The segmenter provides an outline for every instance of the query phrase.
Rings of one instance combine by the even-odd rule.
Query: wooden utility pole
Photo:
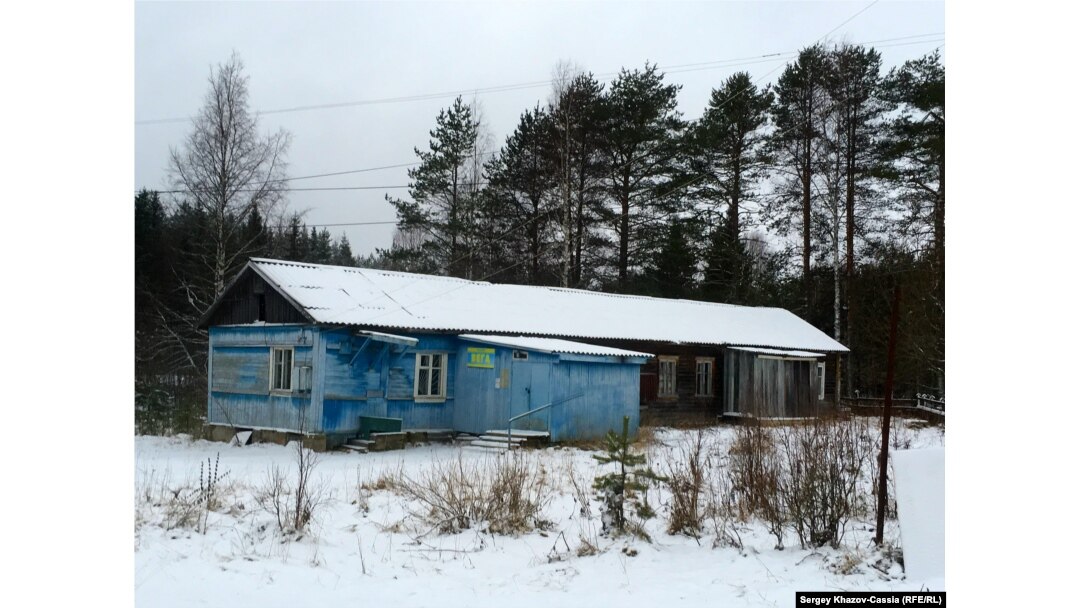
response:
[[[880,546],[883,542],[883,534],[887,497],[887,473],[889,436],[890,432],[892,399],[895,365],[895,356],[900,296],[900,287],[898,283],[894,287],[891,310],[887,362],[884,409],[882,420],[881,442],[881,449],[879,459],[879,474],[877,498],[877,514],[875,536],[875,543]]]

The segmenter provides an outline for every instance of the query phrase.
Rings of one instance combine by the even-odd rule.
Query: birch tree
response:
[[[183,146],[170,152],[170,178],[180,200],[189,205],[201,217],[203,238],[196,240],[196,249],[190,252],[194,263],[202,271],[195,274],[188,291],[193,305],[201,313],[224,288],[226,281],[247,261],[247,257],[254,249],[254,242],[241,236],[250,217],[255,213],[267,218],[284,201],[287,187],[284,181],[290,135],[282,130],[266,135],[260,133],[257,118],[248,109],[248,78],[238,55],[233,54],[228,62],[211,70],[204,104],[192,121],[191,130]]]

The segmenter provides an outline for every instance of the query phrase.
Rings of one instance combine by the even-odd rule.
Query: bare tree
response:
[[[286,184],[283,180],[286,168],[285,157],[291,137],[286,131],[265,135],[259,134],[257,117],[248,110],[248,77],[244,75],[242,60],[234,53],[227,62],[210,71],[209,86],[203,106],[192,121],[192,129],[181,149],[172,149],[170,156],[170,176],[174,188],[180,191],[179,200],[193,208],[202,220],[206,238],[197,240],[199,250],[190,252],[195,258],[200,284],[189,287],[195,307],[204,309],[224,288],[226,279],[242,265],[258,235],[244,234],[252,216],[267,217],[284,200]]]

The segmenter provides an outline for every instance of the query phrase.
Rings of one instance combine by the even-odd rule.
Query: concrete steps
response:
[[[348,451],[360,453],[368,453],[374,446],[375,442],[373,441],[355,438],[348,440],[348,442],[340,447]]]
[[[525,447],[536,448],[544,447],[550,440],[550,434],[545,431],[513,430],[508,434],[506,430],[490,430],[468,443],[469,446],[489,450],[496,450],[503,451]]]
[[[506,451],[508,443],[504,441],[481,439],[476,439],[467,444],[468,447],[477,448],[494,451]],[[518,444],[511,444],[511,449],[516,449],[520,447]]]
[[[355,438],[351,439],[339,449],[356,453],[364,453],[397,449],[403,449],[407,443],[426,443],[430,442],[451,443],[483,451],[498,451],[503,452],[508,449],[529,448],[538,448],[546,446],[550,440],[550,434],[545,431],[513,430],[508,434],[506,430],[490,430],[478,436],[470,433],[459,433],[449,429],[423,429],[386,433],[371,433],[369,440]]]

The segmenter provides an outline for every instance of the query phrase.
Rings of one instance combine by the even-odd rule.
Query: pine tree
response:
[[[603,127],[603,87],[592,74],[580,74],[574,79],[559,101],[559,110],[573,114],[570,147],[570,176],[572,181],[571,194],[573,208],[571,246],[570,286],[581,287],[591,281],[597,274],[601,256],[606,244],[603,233],[594,228],[602,216],[602,205],[601,180],[605,174],[604,157],[600,152],[605,138]]]
[[[317,264],[329,264],[333,262],[334,256],[334,249],[330,233],[325,227],[322,231],[318,231],[313,226],[311,232],[309,239],[309,253],[306,261]]]
[[[341,266],[356,266],[356,259],[353,255],[349,241],[346,235],[343,232],[340,239],[334,246],[333,264]]]
[[[882,98],[880,71],[881,58],[877,51],[859,46],[841,45],[831,51],[826,85],[831,101],[828,121],[833,123],[829,144],[835,150],[831,155],[839,161],[839,183],[842,187],[844,228],[843,310],[836,311],[836,329],[843,328],[843,334],[837,332],[837,338],[858,353],[857,343],[853,340],[852,294],[855,277],[856,237],[863,229],[863,224],[873,211],[875,194],[867,183],[878,170],[877,137],[881,129],[881,117],[888,107]],[[848,394],[853,390],[852,375],[847,373]],[[838,365],[835,373],[841,374]]]
[[[270,248],[271,236],[264,223],[262,216],[256,208],[250,215],[241,237],[242,241],[248,243],[249,253],[249,257],[266,257],[270,252]]]
[[[604,137],[601,126],[603,87],[591,73],[581,73],[571,64],[560,62],[554,72],[552,96],[547,109],[553,125],[551,146],[559,199],[562,247],[559,253],[560,285],[568,287],[581,285],[583,281],[583,256],[591,254],[587,246],[595,232],[590,226],[596,218],[598,181],[603,175],[601,157],[597,152]]]
[[[419,251],[446,274],[463,278],[473,278],[474,271],[470,258],[472,241],[479,238],[477,226],[471,222],[476,216],[475,207],[478,203],[475,182],[479,177],[471,174],[468,165],[474,154],[479,133],[479,125],[471,108],[458,97],[450,108],[441,111],[436,119],[436,126],[430,133],[431,138],[428,150],[413,149],[420,161],[420,166],[408,170],[410,181],[410,201],[387,197],[387,201],[396,208],[399,229],[403,231],[420,230],[430,237],[422,243]]]
[[[680,298],[691,297],[696,290],[696,276],[698,255],[694,247],[694,227],[690,221],[674,217],[664,231],[665,236],[663,245],[658,250],[656,256],[649,266],[650,281],[654,286],[656,296],[668,298]]]
[[[685,124],[676,108],[679,85],[665,85],[656,65],[647,64],[643,70],[622,70],[613,82],[603,104],[603,126],[607,136],[601,149],[606,173],[603,186],[609,207],[607,215],[612,221],[618,245],[615,261],[618,289],[625,292],[629,288],[632,270],[641,268],[655,250],[642,245],[648,242],[659,244],[659,239],[649,239],[648,233],[662,227],[665,219],[678,211],[678,200],[670,197],[681,135]]]
[[[603,525],[605,531],[613,531],[618,534],[626,533],[629,523],[626,514],[626,507],[631,506],[639,519],[648,519],[655,515],[644,494],[650,482],[663,480],[663,477],[654,472],[648,467],[640,468],[647,463],[645,455],[631,453],[629,435],[629,417],[624,416],[621,435],[609,430],[605,437],[605,454],[592,456],[601,464],[618,463],[618,469],[614,472],[596,477],[593,486],[599,493],[604,503]],[[631,531],[644,536],[644,531],[639,528]]]
[[[306,261],[309,251],[307,234],[304,227],[301,222],[300,214],[294,214],[290,219],[284,241],[284,259],[292,261]]]
[[[751,265],[745,248],[741,240],[733,237],[732,232],[727,224],[729,220],[726,216],[721,216],[708,236],[708,242],[704,257],[704,279],[701,285],[701,296],[708,301],[737,304],[744,304],[748,300],[752,276]]]
[[[727,79],[721,88],[713,90],[709,103],[702,118],[695,124],[688,136],[688,151],[691,157],[690,165],[693,172],[707,176],[695,190],[695,197],[705,201],[712,210],[724,206],[729,240],[736,241],[741,237],[741,219],[746,210],[746,205],[757,199],[756,185],[764,176],[767,159],[765,128],[774,96],[767,88],[759,90],[747,72],[739,72]]]
[[[821,118],[828,102],[825,87],[828,62],[824,46],[816,45],[802,50],[796,60],[785,68],[776,85],[776,102],[773,106],[773,118],[776,130],[772,138],[772,146],[778,162],[777,169],[786,176],[771,212],[773,228],[787,233],[793,224],[798,225],[802,243],[803,311],[808,314],[813,296],[810,269],[812,250],[813,213],[815,168],[821,153]]]
[[[933,347],[927,350],[924,360],[937,377],[935,390],[944,394],[945,327],[945,74],[938,51],[909,62],[889,72],[884,84],[886,99],[899,105],[899,114],[889,125],[883,148],[888,164],[882,174],[898,192],[898,201],[905,218],[900,228],[917,242],[930,241],[934,282],[926,292],[934,306],[930,313],[935,331]]]
[[[484,217],[487,225],[493,227],[496,233],[502,235],[498,240],[490,240],[488,244],[498,248],[492,251],[500,260],[521,259],[525,262],[516,273],[514,268],[491,278],[495,280],[511,280],[515,278],[526,284],[539,285],[552,283],[556,273],[552,261],[554,236],[551,229],[558,212],[559,201],[555,195],[557,179],[553,158],[554,128],[551,116],[538,106],[523,113],[515,130],[507,139],[503,147],[486,167],[489,183],[485,193]]]

